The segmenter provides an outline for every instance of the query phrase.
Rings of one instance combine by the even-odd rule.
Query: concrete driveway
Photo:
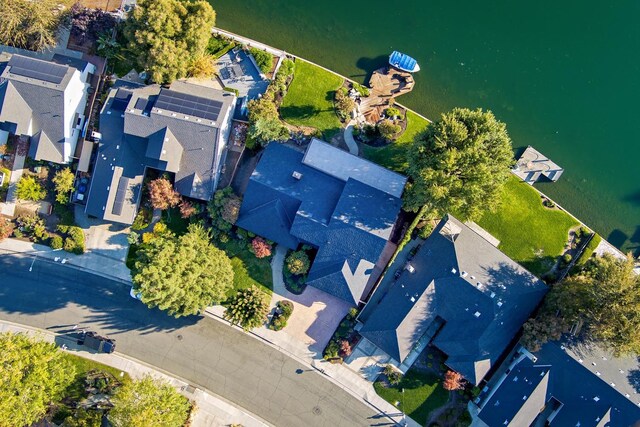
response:
[[[89,218],[84,212],[82,206],[76,205],[74,213],[76,222],[83,230],[85,234],[85,241],[87,252],[109,260],[125,263],[129,245],[127,241],[127,236],[130,230],[128,226],[121,225],[107,222],[93,218]]]

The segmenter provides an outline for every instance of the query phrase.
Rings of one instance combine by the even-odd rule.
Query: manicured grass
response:
[[[228,296],[231,297],[239,290],[249,288],[254,284],[270,295],[273,289],[272,272],[269,258],[258,259],[248,250],[243,242],[237,239],[233,239],[226,243],[215,243],[218,247],[224,250],[231,259],[232,266],[234,271],[234,288],[228,292]]]
[[[581,255],[575,263],[574,267],[580,267],[586,264],[593,254],[595,250],[602,240],[602,237],[596,233],[590,241],[584,250]]]
[[[441,379],[432,374],[425,373],[412,369],[410,369],[399,384],[395,386],[387,387],[381,382],[374,382],[374,388],[378,395],[404,412],[415,421],[424,426],[431,412],[445,404],[448,399],[448,392],[441,386]],[[398,406],[395,402],[399,402]]]
[[[541,276],[553,266],[557,258],[562,252],[568,238],[569,229],[579,224],[569,214],[557,209],[549,209],[543,206],[539,194],[527,184],[512,175],[506,183],[502,197],[502,204],[496,213],[487,213],[477,223],[500,241],[499,249],[536,275]]]
[[[66,396],[76,400],[84,397],[84,380],[88,372],[93,370],[102,371],[110,374],[120,382],[129,381],[130,379],[129,375],[126,372],[123,377],[120,377],[121,370],[72,354],[66,352],[65,358],[75,366],[76,370],[75,380],[66,392]]]
[[[333,100],[335,91],[342,83],[342,78],[321,68],[298,59],[295,63],[295,72],[294,77],[280,109],[280,115],[287,122],[294,125],[314,127],[323,133],[323,137],[327,138],[339,131],[342,125],[334,111]]]
[[[363,156],[368,159],[383,166],[401,173],[406,173],[407,163],[406,155],[409,144],[413,142],[418,135],[425,130],[429,122],[411,111],[407,111],[407,127],[404,133],[395,141],[387,146],[378,148],[368,146],[362,143]]]

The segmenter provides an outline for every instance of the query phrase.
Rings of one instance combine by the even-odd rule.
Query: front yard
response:
[[[381,380],[374,383],[374,388],[377,394],[396,407],[414,420],[422,425],[426,423],[431,412],[443,406],[447,401],[449,397],[449,393],[442,387],[442,380],[433,374],[424,372],[411,368],[398,384],[393,386]]]
[[[280,108],[280,114],[283,120],[292,125],[311,127],[318,129],[326,140],[330,140],[333,135],[341,130],[342,125],[334,110],[333,100],[335,90],[342,85],[343,79],[339,76],[302,60],[297,60],[295,64],[295,74],[291,84]]]
[[[495,237],[500,240],[499,249],[511,258],[522,265],[537,276],[541,276],[552,268],[567,243],[569,230],[579,224],[571,216],[557,208],[551,209],[543,206],[539,193],[529,185],[512,175],[505,186],[502,198],[502,204],[496,213],[487,213],[478,221],[479,225]]]
[[[234,272],[234,287],[226,294],[230,297],[236,294],[238,290],[246,289],[254,285],[261,289],[270,296],[273,288],[272,273],[270,262],[270,258],[258,258],[248,250],[247,245],[242,241],[238,239],[232,239],[225,243],[216,242],[216,246],[225,251],[230,258]]]

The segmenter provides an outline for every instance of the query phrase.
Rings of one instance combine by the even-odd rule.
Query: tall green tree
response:
[[[141,293],[141,300],[151,308],[157,307],[176,317],[199,314],[208,306],[223,301],[226,293],[233,285],[233,272],[230,260],[225,253],[211,244],[209,234],[201,224],[190,224],[187,233],[178,237],[169,232],[159,235],[139,248],[136,261],[132,272],[134,291]]]
[[[0,5],[0,43],[29,50],[40,51],[55,45],[58,32],[68,15],[69,8],[73,2],[72,0],[1,0]]]
[[[56,194],[56,201],[61,204],[67,204],[69,200],[69,195],[73,190],[73,186],[75,178],[73,172],[68,168],[64,168],[57,171],[52,180],[55,186]]]
[[[75,379],[75,368],[64,356],[54,344],[41,341],[24,334],[2,333],[0,337],[0,425],[20,427],[34,423],[42,418],[51,404],[61,398],[64,391]]]
[[[108,419],[114,427],[144,427],[148,426],[169,427],[183,427],[187,421],[191,406],[187,398],[181,395],[169,384],[153,378],[148,375],[139,380],[127,382],[118,388],[111,400],[113,407],[109,412]]]
[[[640,354],[640,277],[633,272],[634,260],[630,255],[624,260],[617,259],[608,254],[590,261],[583,271],[566,279],[553,287],[546,297],[544,304],[537,317],[524,324],[523,344],[532,351],[536,351],[548,340],[557,339],[574,325],[582,325],[581,334],[610,350],[617,356],[631,354]]]
[[[405,210],[427,212],[434,218],[450,212],[456,214],[464,220],[478,219],[484,212],[493,210],[499,205],[501,188],[509,176],[513,160],[512,145],[504,123],[498,121],[490,111],[474,110],[456,108],[450,112],[442,115],[439,121],[432,123],[423,135],[416,140],[410,148],[408,154],[408,174],[411,180],[404,198]]]
[[[201,0],[192,1],[170,0],[139,0],[136,6],[126,21],[125,25],[124,34],[128,42],[128,49],[137,60],[140,67],[148,71],[152,80],[159,83],[169,83],[176,79],[186,77],[190,66],[195,59],[206,54],[206,48],[212,28],[215,24],[215,13],[208,2]]]
[[[245,330],[249,330],[263,324],[266,320],[269,309],[269,305],[265,293],[255,286],[251,286],[250,288],[239,290],[236,295],[227,302],[227,307],[224,313],[224,318],[228,320],[233,324],[241,326]]]

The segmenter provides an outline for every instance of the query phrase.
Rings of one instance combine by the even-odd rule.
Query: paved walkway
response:
[[[14,216],[17,201],[16,192],[16,187],[17,183],[23,175],[24,169],[25,156],[19,155],[16,154],[13,165],[13,169],[11,172],[6,202],[0,204],[0,213],[7,216],[12,217]]]
[[[90,252],[80,255],[73,254],[63,251],[54,251],[49,247],[44,245],[36,244],[15,239],[5,239],[0,242],[0,252],[20,253],[25,255],[34,257],[34,263],[39,262],[62,262],[70,266],[90,272],[112,280],[129,283],[131,282],[130,272],[124,263],[98,253]]]
[[[127,373],[133,378],[139,378],[148,375],[165,380],[177,389],[186,397],[194,402],[197,408],[191,426],[195,427],[218,426],[227,426],[234,423],[249,427],[260,427],[270,425],[254,416],[248,413],[242,409],[224,400],[204,391],[190,386],[187,382],[162,372],[142,362],[116,352],[111,354],[94,353],[86,351],[83,347],[77,345],[75,340],[46,330],[27,327],[6,321],[0,321],[0,332],[26,333],[31,335],[35,335],[48,342],[54,342],[59,345],[65,344],[67,353],[76,354],[87,359],[93,360],[120,370]]]
[[[348,124],[344,131],[344,139],[349,149],[349,152],[357,156],[359,152],[358,146],[353,136],[354,125],[357,121],[353,120],[348,123]]]

